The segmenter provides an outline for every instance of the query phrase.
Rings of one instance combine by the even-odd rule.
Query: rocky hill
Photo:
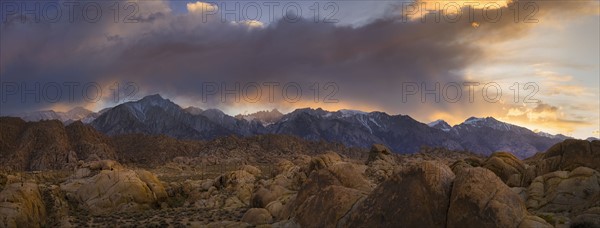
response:
[[[16,170],[37,170],[60,169],[62,165],[67,164],[72,147],[66,130],[61,122],[57,120],[53,120],[36,122],[30,122],[26,123],[19,118],[3,117],[0,121],[2,128],[0,140],[2,146],[0,149],[0,161],[4,164],[3,169]]]
[[[331,143],[323,141],[308,141],[295,136],[270,134],[247,137],[227,136],[207,141],[177,139],[166,135],[136,134],[125,134],[108,137],[91,126],[78,121],[66,126],[57,120],[33,122],[26,122],[18,118],[10,117],[0,117],[0,123],[2,127],[0,134],[0,162],[6,164],[2,169],[22,171],[56,170],[72,168],[77,160],[86,160],[109,159],[118,161],[125,164],[147,167],[162,165],[177,157],[199,157],[204,160],[209,159],[214,162],[233,158],[246,161],[267,163],[273,161],[275,157],[290,157],[300,155],[313,155],[321,151],[331,150],[338,151],[348,157],[360,157],[362,149],[356,148],[349,148],[339,143]]]

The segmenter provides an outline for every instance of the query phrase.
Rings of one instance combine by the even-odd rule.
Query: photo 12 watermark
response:
[[[340,88],[336,82],[296,82],[292,81],[282,82],[275,81],[263,82],[221,82],[211,81],[209,82],[202,82],[192,89],[194,94],[199,94],[201,103],[207,103],[217,101],[223,103],[271,103],[280,102],[295,103],[301,101],[320,103],[339,103],[338,95]],[[15,82],[6,81],[0,83],[0,102],[5,103],[12,101],[17,101],[21,103],[54,103],[84,101],[90,103],[95,103],[101,101],[107,101],[118,103],[133,101],[140,99],[140,86],[134,82],[103,84],[94,82]]]
[[[447,82],[443,83],[439,82],[401,82],[401,100],[403,104],[412,101],[417,101],[423,103],[431,102],[432,103],[439,103],[443,102],[450,103],[457,103],[463,101],[467,101],[470,103],[474,103],[476,99],[481,99],[486,102],[493,103],[504,102],[503,96],[512,98],[511,101],[515,103],[539,103],[539,100],[534,97],[540,90],[539,85],[535,82],[515,82],[508,86],[502,86],[497,82]]]
[[[205,82],[201,83],[201,93],[202,102],[206,103],[210,100],[217,99],[223,103],[233,102],[237,103],[241,102],[252,103],[266,102],[271,103],[282,101],[289,103],[295,103],[301,101],[311,101],[315,103],[338,103],[339,100],[337,96],[340,89],[337,83],[333,82],[312,82],[308,83],[294,82],[278,82],[272,81],[270,82]]]
[[[511,17],[515,23],[538,23],[539,19],[535,16],[538,14],[540,8],[536,1],[515,1],[508,3],[505,1],[486,1],[482,2],[472,1],[426,1],[414,2],[406,1],[400,3],[399,11],[403,22],[418,21],[425,23],[429,22],[438,23],[458,23],[466,20],[470,23],[475,22],[478,17],[482,22],[491,23],[497,23],[504,17]]]
[[[295,23],[302,20],[317,23],[340,23],[345,6],[351,11],[353,2],[339,1],[197,1],[184,2],[176,1],[172,4],[185,4],[184,8],[188,12],[178,12],[198,15],[197,20],[202,23],[217,21],[224,23],[240,22],[255,23],[270,23],[277,22]],[[78,23],[96,23],[104,19],[117,23],[139,23],[149,19],[143,17],[142,12],[152,12],[153,8],[152,2],[133,1],[21,1],[8,0],[0,2],[1,23],[15,22],[28,23],[55,23],[59,22]],[[514,1],[509,3],[502,1],[471,2],[465,1],[389,1],[389,4],[397,6],[393,14],[399,16],[401,22],[444,23],[456,23],[464,21],[471,23],[475,22],[477,17],[482,22],[496,23],[504,17],[511,17],[515,23],[539,23],[537,16],[540,8],[536,1]],[[161,12],[156,12],[154,16],[161,16]],[[144,15],[148,17],[153,15]]]
[[[146,12],[153,9],[151,5],[142,1],[63,1],[59,2],[51,1],[9,1],[0,1],[0,15],[2,15],[2,23],[14,21],[25,23],[41,23],[74,22],[97,23],[106,17],[115,23],[137,23],[144,22],[140,12]],[[238,1],[198,2],[186,2],[187,13],[199,15],[200,21],[204,23],[211,21],[220,21],[224,23],[250,21],[271,23],[281,19],[285,22],[290,23],[299,22],[302,18],[317,23],[339,23],[340,3],[333,1]]]
[[[5,103],[12,101],[18,101],[21,103],[50,103],[73,102],[81,100],[90,103],[95,103],[105,99],[111,100],[116,103],[131,101],[138,99],[139,87],[137,83],[131,82],[120,83],[116,82],[105,86],[97,82],[76,82],[72,81],[66,82],[20,82],[6,81],[0,83],[0,102]]]

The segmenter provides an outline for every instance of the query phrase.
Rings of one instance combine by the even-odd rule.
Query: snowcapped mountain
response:
[[[88,123],[99,131],[109,135],[140,133],[154,135],[165,135],[181,139],[210,139],[229,135],[248,136],[260,134],[289,134],[316,141],[322,140],[341,143],[347,146],[368,147],[375,143],[384,144],[397,153],[412,153],[418,151],[421,146],[444,147],[449,149],[466,150],[486,155],[499,151],[510,152],[523,159],[546,149],[568,137],[561,135],[552,135],[541,132],[534,132],[528,129],[499,121],[491,117],[480,118],[472,117],[457,125],[451,126],[442,119],[426,124],[417,121],[406,115],[392,115],[382,112],[365,112],[354,110],[327,111],[320,108],[315,109],[309,108],[297,109],[285,115],[276,110],[266,111],[232,117],[217,109],[202,110],[191,106],[185,109],[158,94],[145,97],[140,100],[126,103],[94,113],[78,108],[63,114],[51,111],[38,112],[24,117],[28,120],[77,118]]]
[[[342,117],[349,117],[359,115],[366,115],[369,113],[357,110],[342,109],[337,112],[341,113]]]
[[[488,155],[497,151],[501,151],[510,152],[521,158],[529,157],[540,151],[544,151],[563,139],[557,138],[553,138],[542,136],[526,128],[499,121],[492,117],[481,118],[471,117],[466,120],[461,124],[453,126],[449,133],[467,150]]]
[[[443,120],[439,119],[439,120],[434,121],[427,124],[430,127],[434,128],[439,129],[446,132],[450,131],[453,128],[448,123]]]
[[[79,120],[91,122],[90,120],[93,119],[94,112],[81,107],[76,107],[66,112],[59,112],[51,110],[37,111],[35,112],[23,113],[15,115],[15,117],[19,117],[24,120],[27,121],[54,120],[58,120],[64,123],[66,122],[70,122]]]
[[[220,110],[212,109],[201,111],[197,109],[183,109],[179,106],[171,101],[163,98],[159,95],[150,95],[138,101],[128,102],[117,106],[104,113],[91,123],[96,129],[106,134],[111,135],[134,133],[140,133],[156,135],[162,134],[181,139],[210,139],[222,136],[233,135],[239,135],[244,136],[264,133],[264,128],[258,124],[249,122],[244,120],[238,120],[221,112]],[[195,112],[200,112],[197,114],[191,114]]]
[[[492,117],[480,118],[474,117],[470,117],[461,124],[457,126],[460,128],[475,128],[488,127],[496,130],[505,131],[510,131],[512,127],[513,128],[519,128],[518,126],[506,123],[499,121]]]
[[[244,136],[249,136],[257,134],[262,134],[267,133],[266,130],[260,121],[256,120],[252,120],[240,119],[230,116],[224,113],[218,109],[208,109],[198,114],[207,118],[213,122],[239,135]]]
[[[540,131],[537,131],[537,132],[534,130],[537,134],[543,137],[551,138],[556,139],[563,140],[568,139],[572,139],[572,137],[567,136],[560,134],[553,135],[553,134],[548,133]]]
[[[141,133],[155,135],[162,134],[177,138],[188,139],[205,139],[217,137],[223,135],[228,135],[233,133],[201,115],[193,115],[185,111],[176,104],[167,99],[163,99],[160,95],[151,95],[137,101],[124,103],[113,108],[107,111],[94,120],[91,125],[98,130],[106,134],[111,135],[134,133]]]
[[[323,140],[342,143],[350,146],[367,147],[375,143],[385,144],[395,151],[401,153],[412,153],[418,151],[422,145],[436,146],[445,147],[453,149],[463,149],[460,145],[451,139],[449,135],[440,130],[432,128],[415,120],[408,116],[400,115],[393,116],[382,112],[370,112],[372,113],[343,110],[332,112],[326,111],[320,108],[316,109],[304,108],[306,109],[298,109],[288,114],[284,115],[280,121],[267,127],[270,133],[279,134],[289,134],[294,135],[311,140]]]
[[[283,116],[283,114],[276,109],[274,109],[270,111],[260,111],[255,113],[249,114],[243,114],[245,115],[240,114],[236,115],[235,118],[240,119],[244,119],[248,121],[252,121],[255,120],[260,121],[260,122],[263,126],[267,126],[272,124],[280,120]]]

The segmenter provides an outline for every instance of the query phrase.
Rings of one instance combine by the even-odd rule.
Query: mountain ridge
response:
[[[230,116],[217,109],[202,109],[194,107],[184,108],[158,94],[154,94],[135,101],[128,102],[103,110],[89,124],[97,130],[109,136],[140,133],[151,135],[165,135],[179,139],[207,140],[225,136],[249,136],[267,134],[288,134],[315,141],[322,140],[341,143],[347,146],[367,148],[374,144],[385,144],[397,153],[414,153],[422,146],[443,147],[453,150],[467,150],[486,155],[499,151],[510,152],[521,158],[528,157],[540,151],[544,151],[564,137],[536,133],[526,128],[500,121],[492,117],[470,117],[462,123],[452,126],[441,119],[428,124],[422,123],[407,115],[391,115],[380,111],[368,112],[344,109],[336,111],[328,111],[321,108],[300,108],[284,115],[276,109],[243,115]]]

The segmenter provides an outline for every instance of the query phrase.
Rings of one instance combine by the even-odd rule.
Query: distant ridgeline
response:
[[[491,117],[483,118],[472,117],[460,124],[452,126],[440,119],[429,124],[421,123],[406,115],[389,115],[383,112],[364,112],[351,110],[327,111],[320,109],[299,109],[287,114],[283,114],[276,110],[266,111],[245,115],[230,116],[217,109],[203,110],[195,107],[183,108],[169,100],[157,95],[151,95],[137,101],[124,103],[95,113],[80,108],[64,113],[49,111],[22,114],[18,116],[28,121],[35,121],[43,119],[57,119],[68,125],[78,120],[93,127],[98,131],[108,136],[124,135],[125,134],[164,135],[183,140],[209,140],[225,136],[249,136],[269,134],[290,135],[313,141],[324,141],[343,144],[348,147],[367,148],[374,144],[384,144],[397,153],[413,153],[419,151],[420,146],[441,147],[453,150],[464,150],[484,155],[499,151],[510,152],[522,159],[546,150],[555,144],[569,138],[562,135],[552,135],[541,132],[537,133],[525,128],[499,121]]]

